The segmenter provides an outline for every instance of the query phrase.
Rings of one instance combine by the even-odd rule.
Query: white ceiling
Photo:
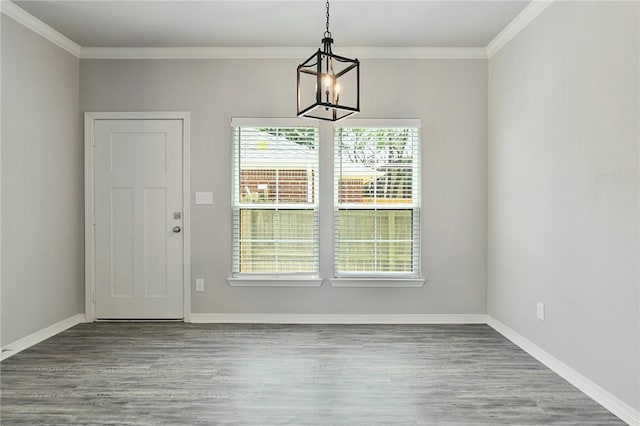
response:
[[[325,4],[323,0],[255,1],[238,0],[230,1],[183,1],[53,0],[43,1],[15,0],[17,5],[83,47],[296,47],[319,46],[325,27]],[[332,0],[330,26],[337,50],[341,46],[375,47],[484,47],[527,6],[530,0],[472,1]]]

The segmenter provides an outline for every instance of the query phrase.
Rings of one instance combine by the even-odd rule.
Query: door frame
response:
[[[183,124],[182,138],[183,142],[182,153],[182,179],[183,247],[183,313],[185,322],[191,322],[191,264],[190,241],[190,112],[84,112],[84,141],[85,173],[84,177],[85,193],[85,322],[95,322],[95,208],[95,151],[94,128],[95,120],[181,120]]]

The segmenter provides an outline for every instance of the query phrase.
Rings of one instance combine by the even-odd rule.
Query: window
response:
[[[235,120],[233,124],[233,276],[248,274],[267,276],[278,275],[318,275],[318,128],[311,126],[274,126],[270,121],[258,126],[254,120]]]
[[[354,119],[354,127],[340,127],[335,129],[334,190],[334,268],[336,277],[398,277],[415,278],[420,276],[420,247],[419,243],[420,229],[420,148],[419,123],[411,119],[412,126],[359,126]]]

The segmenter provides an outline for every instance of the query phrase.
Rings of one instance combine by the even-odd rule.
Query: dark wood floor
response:
[[[200,325],[177,323],[96,323],[80,325],[1,362],[1,425],[25,424],[212,425],[218,424],[239,425],[345,425],[616,425],[625,424],[486,325]]]

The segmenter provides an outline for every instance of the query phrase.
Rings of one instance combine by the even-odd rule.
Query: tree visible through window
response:
[[[335,129],[334,236],[334,264],[336,276],[384,276],[388,275],[419,276],[419,210],[420,206],[419,191],[419,129],[391,127],[385,128],[367,128],[343,127]]]

